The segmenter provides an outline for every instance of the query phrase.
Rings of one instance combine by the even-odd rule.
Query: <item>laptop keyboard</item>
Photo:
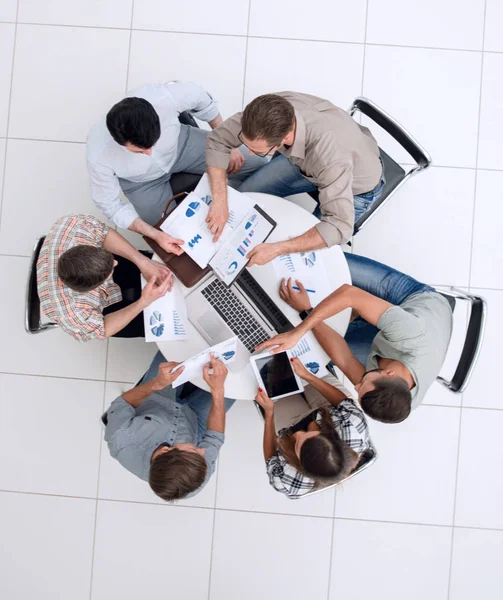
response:
[[[224,320],[229,327],[239,339],[250,353],[254,351],[257,345],[271,338],[259,323],[231,290],[226,287],[220,280],[216,279],[201,290],[201,293]]]

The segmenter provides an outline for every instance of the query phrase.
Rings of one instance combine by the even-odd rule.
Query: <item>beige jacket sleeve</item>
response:
[[[354,223],[354,209],[352,188],[353,174],[353,168],[350,161],[342,159],[328,164],[312,177],[318,186],[320,206],[323,215],[320,222],[316,227],[328,247],[344,244],[352,237]]]
[[[229,164],[231,150],[241,145],[238,136],[241,130],[241,119],[242,113],[240,112],[225,120],[221,125],[216,128],[208,135],[206,143],[206,162],[207,166],[219,168],[226,170]]]

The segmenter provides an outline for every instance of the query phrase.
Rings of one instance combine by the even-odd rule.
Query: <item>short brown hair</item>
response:
[[[401,422],[407,418],[411,411],[411,403],[412,399],[410,390],[406,381],[398,377],[382,377],[374,381],[375,388],[364,394],[361,399],[361,405],[363,410],[367,415],[376,420],[385,423],[397,423]]]
[[[150,468],[149,479],[149,484],[154,493],[166,501],[172,501],[184,498],[190,493],[198,489],[204,482],[207,472],[207,464],[203,456],[198,453],[179,450],[178,448],[173,448],[169,451],[161,454],[154,459]]]
[[[246,106],[242,115],[241,127],[243,135],[248,139],[252,141],[259,139],[263,140],[272,145],[279,145],[283,139],[292,130],[295,120],[294,109],[290,102],[281,96],[273,94],[266,94],[256,98]]]
[[[58,275],[62,282],[73,290],[80,292],[86,292],[94,289],[104,282],[111,273],[113,269],[114,258],[113,254],[103,248],[87,245],[77,245],[62,253],[58,262]]]

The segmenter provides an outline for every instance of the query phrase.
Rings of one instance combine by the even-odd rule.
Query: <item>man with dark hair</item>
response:
[[[208,137],[206,155],[207,169],[213,192],[213,201],[209,216],[209,227],[218,237],[226,221],[227,207],[226,184],[226,170],[231,150],[241,144],[246,144],[250,152],[259,156],[278,155],[248,178],[238,189],[242,192],[261,192],[283,197],[304,192],[319,190],[319,206],[315,213],[322,221],[301,235],[289,240],[258,245],[250,252],[251,264],[265,264],[277,256],[293,252],[313,250],[345,243],[352,236],[354,224],[381,194],[385,182],[378,145],[368,129],[360,125],[346,112],[326,100],[311,95],[287,91],[260,96],[247,105],[244,111],[228,119]]]
[[[54,224],[43,243],[37,263],[37,287],[41,310],[49,320],[56,323],[65,331],[79,341],[85,341],[113,336],[124,337],[144,337],[143,309],[170,290],[172,286],[172,274],[164,264],[150,260],[151,253],[141,253],[118,233],[91,215],[70,215],[61,218]],[[149,281],[142,291],[140,273]]]
[[[364,412],[376,420],[387,423],[400,423],[419,405],[440,371],[448,349],[452,328],[452,309],[446,298],[429,286],[376,261],[352,254],[346,254],[353,285],[343,285],[313,309],[308,294],[300,281],[295,283],[301,292],[294,291],[291,280],[281,282],[280,293],[281,298],[298,311],[303,321],[292,331],[277,336],[259,346],[257,350],[272,348],[273,353],[292,348],[311,328],[328,355],[354,385]],[[358,317],[351,322],[344,339],[322,321],[348,308],[352,308]]]
[[[225,414],[235,401],[224,398],[224,385],[227,374],[226,366],[211,355],[211,362],[204,367],[203,378],[210,388],[211,394],[189,384],[173,389],[172,384],[184,369],[173,370],[181,363],[167,362],[159,351],[147,372],[138,385],[113,401],[103,419],[106,424],[105,437],[111,456],[119,461],[122,466],[143,480],[148,481],[154,493],[166,501],[173,501],[192,496],[201,490],[213,474],[219,450],[224,442]],[[192,389],[185,398],[186,386]]]
[[[87,159],[91,185],[92,198],[102,212],[120,228],[128,229],[155,239],[166,251],[180,254],[183,242],[153,227],[160,218],[166,203],[173,195],[170,183],[171,174],[182,172],[201,174],[205,172],[205,144],[208,131],[180,123],[178,117],[181,112],[187,111],[196,118],[208,122],[212,129],[223,123],[217,104],[208,92],[195,83],[170,82],[166,84],[145,85],[130,92],[128,96],[113,106],[105,117],[92,128],[87,140]],[[231,178],[231,185],[237,185],[251,173],[266,162],[262,159],[243,155],[238,148],[231,152],[226,168]],[[129,202],[122,202],[120,195],[121,188]]]

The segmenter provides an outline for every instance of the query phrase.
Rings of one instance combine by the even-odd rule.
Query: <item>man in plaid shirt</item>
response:
[[[165,265],[151,260],[133,247],[125,238],[91,215],[69,215],[60,218],[52,227],[42,246],[37,264],[37,286],[42,310],[45,316],[79,341],[87,341],[94,338],[103,339],[126,331],[125,337],[141,336],[143,327],[142,310],[172,288],[172,274]],[[140,295],[140,272],[149,281]],[[130,301],[131,290],[138,290],[136,301]],[[123,298],[123,290],[128,290],[128,298]],[[131,330],[128,335],[128,325]]]

